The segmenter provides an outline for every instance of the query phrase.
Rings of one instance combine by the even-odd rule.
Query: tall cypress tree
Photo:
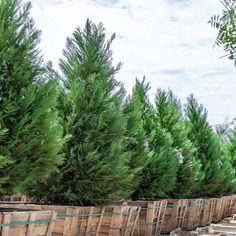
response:
[[[186,107],[186,115],[189,121],[190,128],[188,136],[197,148],[197,158],[201,161],[204,178],[202,182],[201,189],[199,192],[201,196],[217,196],[228,192],[232,187],[234,180],[234,171],[229,163],[228,159],[224,158],[220,141],[218,137],[214,132],[212,128],[209,124],[207,120],[207,112],[202,105],[198,105],[196,99],[191,95],[188,99],[188,103]]]
[[[147,120],[150,107],[150,103],[147,94],[150,89],[150,84],[145,82],[145,78],[141,82],[137,79],[134,87],[131,96],[127,98],[124,108],[124,113],[127,117],[127,127],[128,149],[131,153],[130,170],[134,171],[135,175],[133,183],[135,188],[135,190],[132,196],[134,198],[139,198],[138,194],[136,190],[139,186],[142,181],[143,175],[143,170],[150,160],[149,155],[150,153],[148,147],[148,134],[149,132],[147,128],[148,123]]]
[[[175,188],[176,184],[176,177],[179,163],[177,157],[176,152],[172,146],[173,143],[171,135],[160,127],[158,123],[154,117],[153,122],[153,129],[149,137],[150,161],[148,165],[144,168],[143,173],[143,177],[141,183],[137,192],[140,197],[148,199],[153,199],[165,197],[168,197],[171,192]]]
[[[227,143],[225,144],[227,152],[230,157],[233,168],[236,169],[236,129],[234,129],[230,134],[228,137],[229,139]]]
[[[63,73],[65,100],[62,105],[65,122],[65,129],[66,135],[70,136],[65,149],[66,156],[64,165],[60,167],[60,172],[56,179],[60,179],[57,184],[53,186],[47,200],[68,204],[93,205],[101,205],[110,203],[128,194],[132,191],[132,186],[133,174],[128,167],[130,160],[130,154],[127,150],[126,127],[126,119],[123,113],[122,106],[124,95],[124,89],[114,78],[115,73],[119,71],[120,65],[116,66],[112,66],[112,52],[110,47],[115,35],[112,35],[111,39],[106,42],[105,30],[102,24],[95,25],[91,21],[87,20],[84,30],[77,28],[73,34],[73,37],[67,39],[66,50],[64,51],[65,59],[60,61],[60,67]]]
[[[37,183],[44,182],[48,177],[50,173],[56,170],[58,164],[62,163],[62,158],[60,152],[63,141],[62,136],[62,129],[59,123],[56,107],[57,103],[57,87],[55,82],[48,80],[46,67],[43,66],[43,62],[37,47],[39,40],[40,32],[34,28],[34,21],[30,18],[29,13],[31,7],[31,3],[23,3],[18,0],[1,0],[0,3],[0,102],[0,124],[2,128],[8,130],[1,144],[2,155],[11,157],[15,164],[5,169],[9,176],[9,180],[4,186],[9,192],[14,191],[24,192],[33,191]]]
[[[171,192],[175,188],[176,184],[176,177],[179,164],[176,150],[173,147],[173,139],[170,133],[161,127],[157,113],[156,109],[149,103],[147,107],[147,111],[144,125],[148,140],[149,161],[143,170],[142,175],[142,179],[138,189],[136,190],[135,194],[140,198],[153,199],[163,197],[168,197]]]
[[[236,187],[236,182],[235,178],[236,172],[236,129],[234,128],[235,129],[231,129],[227,136],[228,140],[227,142],[225,141],[223,142],[224,148],[224,155],[226,159],[228,159],[234,171],[234,177],[232,181],[232,184],[226,193],[235,193]]]
[[[12,159],[8,156],[4,156],[5,151],[5,147],[1,146],[2,142],[4,142],[5,138],[6,138],[7,130],[5,129],[0,128],[0,194],[4,194],[6,190],[4,187],[4,185],[8,180],[9,182],[9,175],[7,170],[6,172],[6,168],[10,165],[14,163]]]
[[[167,92],[164,90],[158,89],[156,95],[156,116],[158,120],[160,127],[170,134],[173,140],[172,147],[176,150],[176,154],[179,159],[179,166],[177,174],[176,187],[173,191],[172,195],[175,197],[189,197],[199,190],[201,180],[201,176],[200,172],[201,166],[200,162],[196,160],[195,155],[195,148],[192,142],[189,140],[187,128],[183,119],[181,109],[181,104],[179,100],[174,95],[172,91]]]

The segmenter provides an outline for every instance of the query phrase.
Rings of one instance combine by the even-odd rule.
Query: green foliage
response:
[[[222,141],[222,142],[226,142],[230,139],[229,138],[231,131],[229,127],[230,127],[230,124],[219,124],[221,125],[216,125],[215,129],[216,133],[218,136]]]
[[[178,159],[175,151],[172,147],[172,143],[173,144],[171,135],[163,130],[159,125],[154,116],[153,118],[153,123],[156,126],[153,126],[153,130],[149,137],[149,148],[151,152],[150,155],[150,163],[144,168],[142,181],[139,188],[139,196],[143,198],[149,199],[153,199],[163,197],[167,197],[169,193],[173,190],[176,184],[176,176],[178,168]]]
[[[178,101],[175,100],[177,99],[173,99],[173,95],[172,91],[165,92],[167,91],[159,89],[158,89],[156,94],[156,98],[155,102],[156,106],[156,115],[159,122],[160,126],[168,132],[170,133],[173,138],[173,147],[184,154],[185,155],[193,153],[195,148],[193,146],[191,142],[187,137],[186,129],[185,128],[184,121],[181,116],[181,111],[179,110]]]
[[[179,160],[178,170],[177,172],[176,187],[171,194],[175,197],[188,197],[194,195],[199,189],[201,178],[201,174],[200,172],[201,166],[200,162],[196,160],[195,155],[196,149],[193,144],[188,137],[188,131],[181,113],[181,107],[180,102],[174,95],[172,91],[167,92],[164,90],[158,89],[156,95],[156,115],[160,126],[165,132],[170,134],[172,139],[172,147],[176,152],[176,154]]]
[[[230,133],[229,137],[229,141],[225,143],[224,142],[225,150],[225,158],[229,158],[228,159],[231,164],[234,171],[234,175],[236,175],[235,173],[236,169],[236,129],[234,128]],[[234,193],[236,189],[236,185],[235,180],[234,180],[231,187],[229,191],[230,193],[232,192]]]
[[[65,129],[66,135],[70,136],[65,148],[66,159],[63,165],[60,169],[60,173],[55,178],[60,180],[51,188],[46,200],[58,203],[89,205],[101,205],[110,203],[118,199],[123,196],[127,196],[133,189],[132,185],[133,175],[132,171],[128,167],[130,160],[130,153],[127,149],[126,128],[126,119],[123,114],[122,107],[123,99],[125,94],[122,85],[117,82],[114,78],[114,74],[119,70],[120,64],[116,67],[112,66],[112,54],[110,46],[114,38],[114,34],[107,42],[102,24],[96,25],[87,20],[84,30],[76,29],[72,38],[67,39],[66,51],[64,51],[65,59],[61,61],[60,66],[64,75],[64,82],[65,92],[64,101],[62,105],[65,123]]]
[[[131,96],[125,100],[125,91],[122,84],[116,81],[114,77],[122,65],[113,66],[111,45],[115,37],[114,33],[108,41],[102,24],[95,25],[87,19],[84,30],[77,28],[72,37],[67,39],[64,59],[60,60],[61,76],[49,66],[44,65],[37,47],[41,33],[35,29],[34,22],[29,15],[31,3],[23,3],[19,0],[0,0],[0,172],[0,194],[15,192],[25,193],[36,196],[40,201],[63,204],[96,205],[109,204],[126,197],[151,199],[171,197],[179,198],[188,197],[209,197],[230,194],[236,191],[235,171],[236,165],[236,131],[227,126],[218,126],[215,133],[207,120],[207,113],[203,106],[198,104],[194,97],[190,95],[186,109],[186,119],[183,115],[181,104],[171,91],[157,90],[154,107],[150,102],[148,96],[150,85],[143,80],[137,80]],[[235,26],[235,0],[222,0],[225,8],[222,16],[212,16],[211,25],[219,30],[216,45],[223,45],[228,57],[236,61],[235,45],[236,41]]]
[[[229,142],[225,145],[227,145],[226,149],[227,147],[227,151],[230,157],[231,157],[231,161],[234,168],[236,169],[236,130],[235,130],[231,133]]]
[[[167,197],[169,193],[173,190],[176,184],[176,176],[178,168],[178,162],[177,153],[173,146],[173,140],[171,134],[167,130],[163,129],[160,120],[160,114],[158,109],[158,105],[156,102],[156,109],[149,104],[149,106],[145,121],[145,129],[147,133],[149,146],[149,162],[143,170],[142,175],[142,180],[140,185],[135,194],[141,198],[154,199],[158,197]]]
[[[221,124],[215,125],[215,129],[216,133],[219,137],[223,143],[228,143],[229,139],[230,141],[231,136],[234,131],[234,128],[236,124],[236,118],[233,118],[231,121],[225,120],[225,122]]]
[[[8,166],[13,164],[14,163],[12,159],[9,157],[4,155],[5,151],[3,145],[2,147],[2,142],[4,142],[7,132],[7,130],[5,129],[0,129],[0,177],[0,194],[4,194],[5,192],[4,186],[3,188],[2,185],[6,183],[9,179],[9,175],[6,169]]]
[[[40,32],[35,29],[33,20],[29,17],[29,13],[31,6],[30,2],[24,4],[17,0],[1,0],[0,3],[0,104],[0,126],[8,131],[1,143],[2,156],[10,156],[15,165],[6,166],[6,172],[10,179],[4,184],[4,188],[8,191],[24,192],[28,193],[34,190],[36,184],[46,180],[51,172],[55,171],[58,164],[61,164],[62,160],[60,152],[63,141],[62,136],[62,130],[60,126],[56,109],[57,101],[57,84],[52,81],[48,81],[47,74],[47,68],[42,65],[42,61],[37,48]]]
[[[131,97],[128,97],[124,106],[124,113],[127,117],[127,125],[126,130],[128,141],[128,145],[127,147],[131,154],[130,168],[135,175],[133,182],[135,189],[137,189],[142,181],[143,175],[143,170],[149,162],[148,137],[148,131],[146,128],[148,121],[148,115],[150,107],[151,106],[147,94],[150,89],[149,83],[145,83],[145,77],[141,82],[136,78],[136,83],[133,89]],[[133,198],[139,198],[137,190],[132,195]]]
[[[195,98],[191,95],[188,99],[188,103],[186,109],[186,114],[189,121],[190,128],[189,131],[189,138],[194,144],[197,149],[197,158],[201,161],[204,178],[202,182],[201,189],[198,193],[202,196],[217,196],[227,192],[233,187],[234,183],[233,177],[234,171],[231,166],[227,158],[223,158],[223,153],[219,138],[213,131],[207,120],[207,113],[203,106],[198,104]]]
[[[20,114],[24,114],[19,120],[18,124],[14,125],[14,157],[18,160],[10,171],[12,179],[19,179],[19,183],[14,184],[14,188],[20,193],[26,186],[28,191],[34,191],[34,186],[38,182],[43,182],[48,178],[49,174],[57,170],[57,166],[62,163],[62,157],[61,150],[64,140],[62,139],[63,131],[58,116],[58,112],[56,111],[58,90],[55,81],[50,81],[46,83],[38,83],[37,86],[30,86],[25,89],[24,94],[25,98],[20,105]]]
[[[230,60],[234,60],[235,66],[236,64],[236,4],[235,0],[222,0],[223,7],[224,7],[223,11],[221,15],[216,15],[212,16],[210,21],[209,22],[212,26],[218,30],[218,33],[215,44],[219,46],[223,46],[224,50],[226,53],[225,57],[226,55]]]

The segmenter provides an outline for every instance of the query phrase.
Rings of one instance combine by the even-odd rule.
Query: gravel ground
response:
[[[180,229],[177,229],[173,231],[169,234],[167,235],[176,236],[236,236],[236,214],[234,214],[233,217],[229,218],[226,218],[220,222],[216,224],[214,224],[214,223],[208,226],[204,227],[200,227],[198,228],[194,231],[184,231]],[[163,235],[160,236],[168,236],[163,234]]]

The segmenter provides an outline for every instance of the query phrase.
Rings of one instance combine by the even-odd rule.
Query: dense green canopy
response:
[[[153,104],[149,99],[150,85],[145,78],[141,81],[137,79],[131,94],[127,96],[123,84],[117,81],[115,77],[122,65],[113,65],[111,45],[115,37],[114,33],[108,40],[102,24],[95,24],[87,20],[84,29],[78,27],[71,37],[67,38],[65,50],[59,64],[59,72],[53,70],[50,64],[45,65],[37,47],[40,35],[29,15],[31,4],[15,0],[0,0],[0,194],[18,192],[29,194],[41,201],[61,204],[104,205],[128,198],[139,199],[152,199],[172,197],[176,198],[205,197],[227,195],[236,191],[235,171],[236,165],[236,133],[235,128],[223,138],[218,135],[207,120],[207,112],[191,94],[187,100],[187,104],[183,106],[173,92],[157,89]],[[215,26],[220,29],[219,40],[228,40],[224,32],[226,26],[216,22]],[[232,55],[231,48],[227,46],[226,50]]]
[[[40,32],[35,29],[33,20],[29,17],[30,3],[24,4],[17,0],[1,0],[0,3],[0,125],[5,136],[1,140],[0,145],[1,157],[11,157],[11,162],[5,161],[3,174],[8,180],[5,184],[4,188],[8,191],[17,191],[22,192],[33,191],[35,185],[39,182],[43,182],[48,179],[49,174],[57,169],[58,164],[62,163],[62,158],[60,152],[63,141],[62,136],[62,129],[59,123],[58,113],[56,108],[57,104],[57,83],[52,81],[48,81],[47,74],[47,69],[44,65],[41,57],[37,48],[39,40]]]

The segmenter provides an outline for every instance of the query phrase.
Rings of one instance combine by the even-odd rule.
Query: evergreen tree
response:
[[[176,182],[176,177],[179,163],[176,152],[172,146],[173,143],[171,135],[161,128],[155,118],[153,118],[153,130],[149,137],[150,161],[148,165],[144,168],[142,181],[137,192],[140,197],[148,199],[154,199],[159,198],[168,197],[171,191],[175,188]]]
[[[232,166],[235,175],[236,165],[236,128],[232,129],[228,136],[228,141],[223,143],[225,148],[225,158],[228,158],[229,161]],[[228,192],[229,193],[235,193],[236,188],[235,177],[233,181],[232,180],[232,185]]]
[[[236,118],[233,118],[230,122],[227,118],[224,122],[225,123],[219,124],[214,126],[214,128],[217,134],[223,143],[227,143],[231,138],[235,128],[234,128],[236,124]]]
[[[47,75],[47,68],[42,64],[43,62],[38,50],[37,45],[39,41],[40,32],[35,29],[33,20],[29,16],[29,12],[31,7],[31,3],[23,3],[18,0],[1,0],[0,3],[0,99],[0,124],[3,129],[8,131],[1,143],[1,156],[10,156],[15,165],[6,166],[5,173],[9,174],[9,180],[3,186],[10,192],[15,191],[25,193],[34,192],[35,187],[38,183],[43,182],[48,178],[49,174],[57,169],[57,165],[62,163],[62,159],[60,152],[63,141],[62,136],[62,129],[60,125],[56,109],[57,101],[57,85],[54,81],[49,81]]]
[[[229,141],[226,144],[226,149],[229,156],[230,156],[232,165],[235,170],[236,168],[236,130],[234,129],[232,133],[231,133],[229,137]]]
[[[161,127],[157,113],[157,112],[151,104],[149,104],[145,120],[145,124],[144,126],[147,133],[148,140],[149,146],[149,162],[143,170],[142,175],[142,180],[139,187],[136,191],[136,196],[139,196],[139,198],[154,199],[162,197],[168,197],[171,192],[175,188],[176,184],[176,177],[179,164],[176,150],[173,147],[173,140],[169,132],[168,132]]]
[[[7,130],[5,129],[0,128],[0,190],[0,194],[4,194],[6,190],[3,186],[9,179],[9,175],[6,169],[9,165],[13,164],[13,160],[10,157],[6,156],[3,155],[4,151],[4,148],[1,144],[5,139],[7,132]]]
[[[226,123],[225,125],[224,123],[222,124],[216,125],[215,128],[216,133],[223,143],[224,142],[228,142],[230,134],[231,134],[232,130],[230,128],[230,123]]]
[[[188,103],[186,109],[186,114],[189,121],[190,128],[188,135],[190,139],[194,144],[197,149],[197,158],[201,161],[202,169],[204,176],[199,194],[204,197],[209,196],[218,196],[224,194],[228,192],[233,188],[234,184],[234,171],[228,160],[228,158],[224,158],[223,151],[218,136],[214,132],[212,128],[209,124],[207,120],[207,113],[203,106],[198,104],[195,98],[191,95],[188,99]]]
[[[122,111],[123,99],[125,94],[122,85],[117,82],[114,77],[115,73],[119,71],[120,63],[115,68],[112,64],[112,52],[110,47],[115,35],[112,35],[111,39],[106,42],[105,30],[102,24],[96,25],[87,20],[84,30],[77,28],[73,34],[73,37],[67,39],[66,50],[64,51],[65,59],[60,61],[60,67],[63,73],[65,100],[61,106],[65,110],[61,113],[64,114],[66,135],[70,136],[65,149],[66,156],[64,165],[60,167],[60,172],[56,178],[58,182],[51,188],[46,200],[62,204],[99,205],[107,204],[119,199],[120,197],[127,196],[132,190],[133,173],[129,170],[128,166],[130,162],[130,154],[127,150],[126,127],[126,119]]]
[[[196,160],[195,155],[195,148],[192,142],[188,138],[187,128],[181,113],[181,106],[180,102],[174,95],[172,91],[167,92],[164,90],[158,89],[156,95],[156,115],[159,124],[161,128],[171,135],[172,139],[172,147],[176,150],[176,154],[179,159],[179,166],[177,174],[176,187],[173,191],[172,195],[175,197],[189,197],[199,190],[201,178],[200,171],[201,167],[200,162]]]
[[[141,82],[136,78],[136,83],[133,89],[131,96],[127,98],[124,108],[124,113],[127,117],[127,127],[128,149],[131,153],[131,157],[130,166],[131,170],[133,171],[135,175],[133,183],[136,191],[142,180],[142,174],[143,170],[149,161],[148,138],[148,130],[146,129],[147,123],[147,116],[149,111],[150,105],[147,94],[150,89],[149,83],[145,83],[145,77]],[[135,191],[132,197],[135,199],[140,197],[137,196],[137,192]]]

